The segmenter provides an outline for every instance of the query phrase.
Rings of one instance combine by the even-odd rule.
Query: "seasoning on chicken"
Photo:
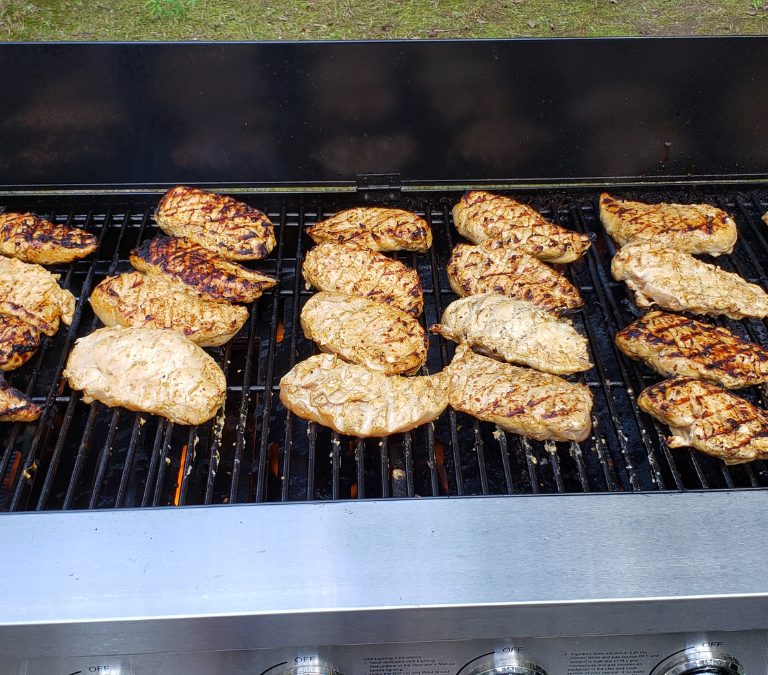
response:
[[[557,376],[500,362],[477,354],[466,343],[458,346],[453,360],[447,370],[451,375],[449,403],[456,410],[467,413],[483,421],[497,424],[506,431],[538,440],[565,440],[584,441],[591,429],[592,394],[585,385],[572,384]]]
[[[417,271],[400,262],[353,242],[347,242],[339,244],[327,243],[316,246],[307,253],[303,266],[303,275],[306,281],[319,290],[332,291],[354,295],[390,305],[415,316],[420,315],[423,309],[422,287]]]
[[[71,228],[61,224],[53,223],[32,213],[0,213],[0,251],[3,255],[19,259],[24,262],[48,265],[60,263],[69,263],[86,256],[96,250],[99,240],[93,235],[76,228]]]
[[[176,283],[182,284],[201,294],[204,299],[216,302],[227,301],[232,302],[249,303],[261,296],[263,290],[273,287],[278,283],[276,279],[229,261],[197,244],[186,239],[167,236],[161,236],[145,242],[138,248],[131,251],[129,259],[134,268],[147,274],[163,276]]]
[[[42,408],[33,402],[27,395],[11,386],[6,382],[3,374],[0,370],[0,422],[27,422],[37,420],[42,412]]]
[[[691,254],[708,254],[714,256],[731,253],[737,239],[737,227],[735,221],[724,210],[704,204],[689,205],[660,203],[652,204],[614,199],[604,192],[600,198],[600,218],[608,234],[622,246],[631,243],[649,242]]]
[[[639,407],[670,427],[673,436],[667,440],[669,446],[673,448],[689,446],[713,456],[722,458],[728,465],[740,464],[768,457],[768,413],[744,400],[714,383],[704,382],[691,378],[677,378],[656,384],[644,390],[638,398]]]
[[[404,250],[425,252],[432,246],[432,232],[426,221],[412,213],[404,210],[373,207],[363,207],[346,210],[307,228],[307,234],[318,244],[329,242],[340,243],[352,241],[378,252]]]
[[[139,327],[175,330],[202,347],[212,347],[224,345],[241,329],[249,315],[247,308],[229,303],[206,301],[196,292],[158,276],[145,276],[137,271],[105,279],[93,290],[90,300],[92,308],[101,321],[107,326]]]
[[[25,263],[19,260],[0,257],[0,315],[16,317],[35,327],[45,334],[50,336],[57,332],[60,320],[69,326],[74,316],[75,306],[75,298],[70,292],[61,288],[57,282],[59,275],[53,275],[40,265]]]
[[[447,266],[448,279],[454,292],[461,297],[483,293],[493,292],[517,299],[526,300],[543,309],[557,312],[581,307],[583,303],[578,291],[565,277],[534,257],[507,246],[501,241],[487,240],[476,246],[460,244],[455,247]]]
[[[747,282],[737,275],[700,261],[692,256],[673,249],[648,243],[626,245],[617,252],[612,261],[611,270],[615,279],[625,281],[630,288],[636,292],[635,300],[639,307],[649,307],[654,303],[665,309],[709,315],[725,315],[734,319],[749,317],[762,318],[768,315],[768,295],[758,286]]]
[[[287,408],[300,417],[315,421],[340,433],[361,437],[376,437],[407,431],[438,418],[448,405],[448,376],[445,370],[437,375],[412,377],[388,376],[356,364],[349,364],[332,354],[320,354],[299,363],[280,380],[280,399]]]
[[[465,342],[484,355],[518,364],[526,365],[544,372],[558,374],[568,374],[588,370],[592,367],[587,350],[587,340],[577,332],[569,321],[560,319],[524,300],[516,300],[494,293],[487,293],[456,300],[447,307],[442,316],[442,323],[433,325],[430,330],[458,343]]]
[[[159,226],[166,234],[185,238],[230,260],[254,260],[267,256],[275,245],[273,224],[264,213],[255,208],[231,198],[185,186],[177,186],[168,191],[162,199],[155,213],[155,218]]]
[[[414,374],[426,360],[428,345],[427,333],[413,316],[388,305],[356,296],[332,292],[320,292],[308,300],[301,312],[301,325],[307,338],[315,341],[322,351],[337,354],[346,361],[359,364],[388,375]]]
[[[737,388],[768,382],[768,351],[757,345],[722,328],[674,314],[652,311],[617,334],[616,343],[623,353],[635,359],[642,359],[652,368],[666,377],[685,376],[719,383],[729,389]]]
[[[163,416],[178,424],[197,425],[211,419],[224,401],[226,390],[225,376],[214,360],[199,347],[175,331],[144,328],[107,327],[77,340],[68,360],[64,374],[71,388],[84,391],[84,402],[89,403],[96,399],[111,407],[120,406],[136,411],[142,411]]]
[[[39,332],[37,328],[14,316],[0,316],[0,370],[9,371],[18,368],[29,360],[37,349],[40,343]]]
[[[555,263],[567,263],[578,259],[585,253],[593,240],[591,236],[577,233],[547,221],[542,215],[532,208],[509,198],[480,191],[473,191],[463,195],[460,201],[453,209],[454,224],[461,235],[477,245],[488,239],[501,240],[523,252],[545,261]]]

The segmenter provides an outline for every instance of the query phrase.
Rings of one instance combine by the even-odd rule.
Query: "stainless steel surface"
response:
[[[697,646],[685,650],[681,653],[670,656],[652,671],[651,675],[681,675],[699,673],[714,673],[718,675],[744,675],[744,669],[738,659],[722,651],[708,647]]]

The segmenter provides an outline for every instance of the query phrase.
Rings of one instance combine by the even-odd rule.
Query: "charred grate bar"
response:
[[[616,249],[599,222],[596,192],[569,194],[539,193],[516,196],[564,227],[598,234],[595,244],[581,261],[562,267],[583,296],[586,305],[573,316],[575,327],[588,338],[594,369],[570,378],[589,386],[595,398],[592,434],[582,443],[543,443],[521,438],[451,409],[433,423],[389,438],[364,440],[347,437],[293,416],[278,402],[279,378],[296,363],[317,351],[303,336],[299,321],[300,309],[313,292],[305,288],[301,272],[304,255],[313,244],[303,231],[307,226],[355,203],[355,195],[252,196],[244,199],[268,212],[276,227],[276,250],[257,267],[280,278],[280,284],[257,300],[241,333],[224,347],[208,350],[224,370],[228,384],[226,405],[212,421],[198,427],[183,427],[158,417],[94,403],[88,405],[62,381],[61,374],[73,341],[100,326],[86,299],[105,276],[129,271],[128,252],[158,231],[151,214],[157,197],[118,198],[49,196],[8,198],[5,205],[12,210],[31,210],[98,235],[99,249],[87,259],[53,269],[79,300],[72,325],[45,339],[33,359],[7,379],[45,407],[42,417],[33,424],[4,424],[0,430],[0,510],[17,511],[282,501],[593,492],[768,488],[768,469],[762,461],[734,467],[691,449],[670,449],[665,442],[666,429],[636,407],[638,392],[660,378],[643,364],[626,358],[615,346],[614,335],[639,315],[630,291],[610,276],[610,261]],[[621,191],[621,197],[651,201],[711,202],[727,210],[738,222],[740,237],[733,254],[717,259],[718,265],[768,289],[768,231],[759,217],[768,209],[767,192],[728,192],[709,189],[705,191]],[[449,213],[460,192],[405,193],[399,205],[425,216],[435,232],[435,245],[427,254],[403,253],[394,255],[419,270],[425,294],[424,327],[436,322],[453,298],[444,267],[458,238]],[[768,348],[768,322],[721,318],[713,321]],[[424,374],[436,372],[450,363],[455,345],[433,335]],[[739,390],[746,399],[768,409],[768,389],[763,386]]]

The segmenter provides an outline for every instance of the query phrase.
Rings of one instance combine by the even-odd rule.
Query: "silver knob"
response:
[[[308,664],[296,666],[280,671],[275,675],[343,675],[332,666],[328,664],[317,663],[315,664]]]
[[[737,659],[723,652],[703,647],[694,647],[673,655],[667,658],[654,668],[651,675],[694,675],[701,674],[724,675],[744,675],[744,668]]]
[[[546,671],[535,663],[522,659],[515,654],[505,654],[503,655],[494,655],[485,660],[478,666],[471,670],[467,675],[547,675]]]

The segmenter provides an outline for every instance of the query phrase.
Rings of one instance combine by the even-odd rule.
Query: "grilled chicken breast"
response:
[[[517,299],[526,300],[543,309],[556,312],[581,307],[583,303],[578,291],[565,277],[537,259],[499,241],[487,240],[476,246],[460,244],[455,247],[447,266],[448,279],[454,292],[461,297],[490,292],[498,293]]]
[[[307,228],[307,234],[318,244],[329,242],[340,243],[351,241],[379,252],[402,250],[425,252],[432,246],[432,235],[430,227],[425,220],[406,210],[373,207],[349,209]]]
[[[0,316],[0,370],[5,371],[16,369],[28,361],[36,351],[40,343],[39,332],[37,328],[14,316]]]
[[[717,256],[723,253],[730,254],[737,239],[737,227],[735,222],[724,210],[704,204],[683,205],[662,203],[652,204],[615,199],[604,193],[600,196],[600,218],[608,234],[622,246],[631,243],[649,242],[691,254],[706,254]]]
[[[273,287],[278,283],[276,279],[229,261],[207,249],[186,239],[167,236],[161,236],[143,243],[139,247],[131,252],[129,259],[134,268],[147,274],[164,276],[197,292],[206,300],[217,302],[223,301],[249,303],[261,296],[263,290]]]
[[[300,417],[315,421],[340,433],[361,437],[384,436],[409,430],[436,419],[448,405],[448,377],[445,371],[436,375],[406,378],[398,376],[387,376],[380,372],[372,371],[360,365],[346,363],[335,355],[321,353],[298,364],[280,380],[280,399],[287,408]]]
[[[36,404],[27,396],[22,392],[6,383],[4,375],[0,371],[0,422],[27,422],[37,420],[42,412],[42,408]]]
[[[451,375],[449,403],[456,410],[467,413],[481,420],[497,424],[506,431],[538,440],[566,440],[583,441],[591,430],[592,395],[587,387],[580,384],[572,384],[557,376],[507,364],[476,354],[466,343],[458,346],[453,360],[447,370]]]
[[[766,212],[762,217],[763,221],[768,225],[768,212]]]
[[[749,317],[762,318],[768,315],[768,295],[759,286],[750,284],[737,275],[700,261],[692,256],[673,249],[648,243],[626,245],[617,252],[612,261],[611,270],[615,279],[625,281],[630,288],[636,292],[636,304],[641,307],[649,307],[654,303],[665,309],[715,316],[724,315],[734,319]]]
[[[3,255],[19,259],[24,262],[49,265],[60,263],[68,263],[87,256],[97,248],[98,240],[95,236],[76,228],[70,228],[61,224],[50,222],[31,213],[0,213],[0,251]]]
[[[185,186],[177,186],[168,191],[163,197],[155,212],[155,218],[160,228],[167,234],[187,239],[230,260],[252,260],[266,257],[275,246],[274,226],[264,212],[231,198]]]
[[[0,257],[0,315],[16,317],[35,327],[47,335],[53,335],[57,332],[60,320],[69,326],[74,316],[75,306],[75,298],[70,292],[61,288],[57,282],[59,275],[54,275],[39,265],[26,263],[19,260]]]
[[[423,309],[422,287],[417,272],[400,262],[353,242],[347,242],[339,244],[327,243],[316,246],[307,253],[303,266],[303,276],[308,283],[320,290],[337,292],[355,295],[390,305],[414,316],[420,315]]]
[[[301,325],[307,338],[315,341],[322,351],[337,354],[343,359],[389,375],[413,374],[427,359],[428,335],[413,316],[388,305],[357,296],[331,292],[320,292],[308,300],[301,313]]]
[[[111,407],[116,406],[163,416],[178,424],[199,425],[212,418],[224,401],[226,390],[225,376],[214,360],[199,347],[175,331],[143,328],[107,327],[77,340],[68,360],[64,374],[71,388],[84,391],[84,402],[89,403],[96,399]]]
[[[483,191],[474,191],[464,194],[460,201],[453,209],[454,224],[461,235],[477,245],[488,239],[501,240],[523,252],[545,261],[555,263],[569,263],[581,257],[591,245],[592,239],[589,235],[580,234],[549,222],[539,213],[530,207],[503,196],[494,195]]]
[[[644,390],[638,398],[639,407],[670,427],[673,436],[667,440],[671,448],[690,446],[713,456],[722,458],[729,465],[745,463],[757,459],[768,458],[768,412],[756,407],[714,383],[704,382],[691,378],[677,378],[656,384]]]
[[[442,323],[433,325],[430,330],[458,343],[465,342],[472,346],[477,352],[513,363],[527,365],[540,371],[557,374],[568,374],[587,370],[592,367],[587,350],[587,340],[577,332],[569,321],[562,320],[524,300],[515,300],[492,292],[468,297],[455,301],[448,306],[442,315]]]
[[[685,376],[719,383],[729,389],[753,385],[768,381],[768,351],[722,328],[674,314],[652,311],[617,334],[616,343],[623,353],[635,359],[642,359],[655,370],[666,377]]]
[[[157,276],[145,276],[137,271],[105,279],[93,290],[90,300],[93,310],[105,326],[139,327],[175,330],[203,348],[224,345],[241,329],[249,315],[247,308],[229,303],[206,301],[196,292]]]

